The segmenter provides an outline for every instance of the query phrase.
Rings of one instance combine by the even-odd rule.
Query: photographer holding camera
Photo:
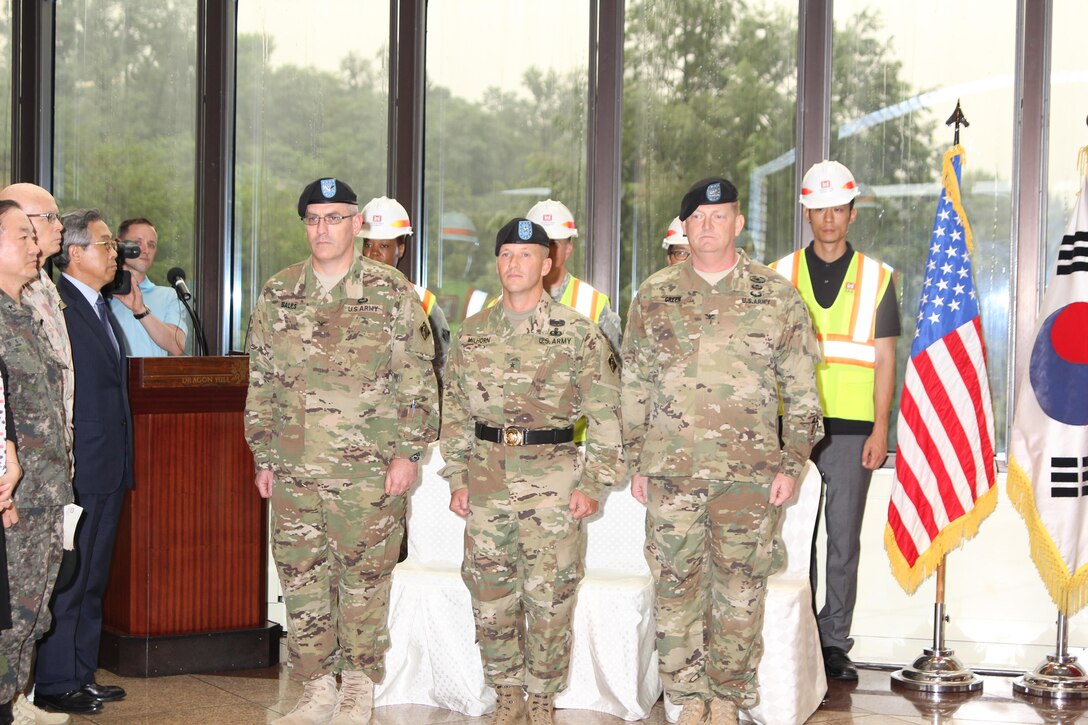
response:
[[[147,274],[157,255],[157,233],[151,222],[143,217],[124,220],[119,228],[118,266],[120,287],[114,291],[110,303],[111,309],[125,337],[129,356],[142,357],[184,355],[187,329],[182,306],[174,289],[152,283]],[[131,275],[131,284],[125,285],[122,279],[124,271]]]

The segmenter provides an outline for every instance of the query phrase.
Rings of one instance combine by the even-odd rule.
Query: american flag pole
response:
[[[935,569],[935,595],[932,648],[923,650],[923,654],[915,659],[912,664],[892,673],[892,683],[911,690],[937,693],[974,692],[982,690],[983,681],[956,658],[953,651],[945,646],[945,589],[946,555],[942,552]],[[923,324],[937,322],[942,311],[932,309],[935,302],[943,307],[946,300],[949,307],[959,304],[960,295],[955,293],[956,287],[949,288],[950,269],[941,277],[934,258],[937,247],[933,246],[927,263],[925,289],[919,309],[918,323],[912,355],[917,348]],[[954,150],[959,148],[960,127],[970,126],[957,98],[957,105],[945,125],[954,126]],[[905,405],[911,412],[914,419],[924,428],[925,411],[918,412],[913,396],[906,395],[910,380],[905,384],[901,410]],[[894,497],[889,512],[889,520],[897,519],[901,533],[907,526],[895,516],[896,504]],[[934,237],[940,236],[942,230],[940,224],[942,212],[940,203],[934,225]],[[963,298],[964,306],[977,301],[971,288],[969,302]],[[914,478],[909,462],[902,467],[908,471],[907,478]],[[929,469],[928,455],[921,467]],[[953,228],[953,238],[963,230]],[[901,420],[900,430],[902,435],[905,429]],[[945,194],[941,193],[941,202],[945,202]],[[911,426],[909,435],[916,436]],[[901,474],[897,462],[897,478]],[[933,467],[942,465],[939,460]],[[962,225],[968,224],[963,218]]]

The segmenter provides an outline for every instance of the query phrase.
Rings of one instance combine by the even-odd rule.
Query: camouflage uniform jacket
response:
[[[501,304],[486,309],[464,321],[452,349],[446,371],[441,449],[447,464],[439,474],[448,479],[453,492],[468,485],[471,500],[511,500],[519,510],[568,504],[571,492],[576,488],[597,501],[605,487],[621,482],[624,472],[619,413],[618,361],[598,327],[583,315],[543,295],[526,329],[519,333],[506,318]],[[584,468],[576,443],[511,446],[475,439],[475,422],[495,427],[518,426],[533,430],[571,427],[584,414],[594,432],[585,446]]]
[[[288,475],[310,478],[356,478],[383,476],[392,458],[412,458],[438,436],[437,388],[431,362],[434,354],[430,327],[413,288],[398,271],[364,257],[357,244],[348,274],[327,294],[319,285],[310,259],[283,270],[266,283],[253,311],[248,336],[250,371],[245,430],[257,467]]]
[[[62,368],[32,310],[26,305],[21,306],[0,290],[0,355],[8,366],[10,376],[8,394],[16,427],[19,457],[24,473],[14,497],[18,507],[34,508],[64,505],[73,501],[69,453],[65,445],[66,424],[62,396]]]
[[[623,350],[623,403],[624,437],[632,471],[651,476],[679,476],[718,480],[749,479],[770,482],[778,472],[797,479],[814,443],[822,436],[822,414],[815,382],[815,367],[820,353],[808,312],[797,291],[771,268],[752,262],[738,249],[739,261],[733,271],[712,287],[698,275],[690,260],[658,271],[642,284],[630,309]],[[783,408],[782,446],[776,429],[780,395]]]
[[[32,281],[24,289],[21,301],[33,310],[40,323],[55,357],[60,364],[62,379],[62,392],[65,416],[66,449],[72,463],[74,389],[74,369],[71,346],[63,311],[65,306],[51,278],[41,269],[38,279]]]

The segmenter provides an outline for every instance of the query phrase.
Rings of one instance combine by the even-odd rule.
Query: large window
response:
[[[1083,101],[1088,97],[1088,57],[1085,53],[1083,31],[1088,25],[1088,5],[1081,0],[1055,0],[1053,7],[1050,94],[1050,109],[1046,228],[1044,241],[1047,252],[1045,274],[1048,281],[1054,270],[1057,250],[1081,186],[1084,171],[1076,169],[1078,149],[1088,144],[1087,107]]]
[[[695,181],[713,175],[724,175],[736,184],[747,225],[737,243],[756,261],[771,262],[793,249],[797,196],[794,184],[798,3],[769,0],[747,4],[700,0],[630,0],[626,10],[620,261],[621,312],[625,314],[632,294],[646,277],[666,264],[661,242],[687,188]]]
[[[174,265],[193,272],[194,252],[195,101],[197,1],[193,0],[57,0],[56,7],[54,194],[62,212],[81,207],[101,209],[114,233],[125,218],[146,217],[155,224],[159,237],[159,252],[148,276],[157,284],[165,284],[165,273]]]
[[[589,11],[584,0],[474,0],[470,14],[461,0],[431,0],[428,4],[426,123],[424,167],[424,224],[423,253],[425,284],[436,294],[453,329],[488,296],[499,291],[494,264],[494,238],[499,228],[512,217],[525,215],[533,204],[548,197],[563,202],[572,212],[580,232],[567,268],[575,276],[582,274],[585,244],[609,245],[612,240],[591,240],[586,236],[586,144],[588,77]]]
[[[231,348],[242,349],[250,310],[265,281],[283,268],[309,256],[304,228],[295,209],[303,186],[320,177],[336,177],[350,184],[363,206],[372,197],[386,194],[389,2],[385,0],[324,0],[317,15],[310,4],[289,0],[254,0],[240,3],[237,24],[237,98],[234,233],[232,263]]]
[[[973,263],[986,343],[999,450],[1004,456],[1011,265],[1011,178],[1016,5],[976,0],[950,4],[932,0],[904,4],[890,0],[836,0],[834,7],[831,156],[851,168],[862,189],[857,220],[850,230],[850,243],[896,268],[903,331],[897,350],[898,371],[895,410],[914,331],[928,243],[940,190],[939,179],[943,153],[953,144],[952,130],[944,125],[959,100],[971,126],[960,133],[967,158],[963,173],[964,206],[974,233]],[[983,21],[986,32],[965,32],[965,28],[978,28]]]
[[[12,45],[11,4],[10,0],[0,0],[0,184],[5,185],[11,182],[12,96],[12,60],[11,53]]]

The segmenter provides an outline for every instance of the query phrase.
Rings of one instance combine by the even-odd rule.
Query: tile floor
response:
[[[99,682],[123,685],[128,691],[127,700],[106,704],[102,713],[91,717],[73,717],[73,723],[172,725],[176,723],[255,725],[267,723],[291,709],[301,688],[287,679],[283,665],[272,668],[219,674],[186,675],[146,679],[120,678],[108,672],[99,672]],[[888,671],[863,669],[858,683],[833,683],[824,703],[807,723],[831,724],[860,723],[864,725],[943,724],[978,725],[982,723],[1088,725],[1088,699],[1057,707],[1051,700],[1030,702],[1013,695],[1011,678],[985,676],[983,692],[930,701],[924,696],[891,691]],[[414,706],[376,708],[372,725],[485,725],[487,718],[470,718],[450,711]],[[557,711],[556,722],[562,725],[621,725],[619,719],[586,711]],[[660,702],[644,724],[661,725],[665,722]]]

